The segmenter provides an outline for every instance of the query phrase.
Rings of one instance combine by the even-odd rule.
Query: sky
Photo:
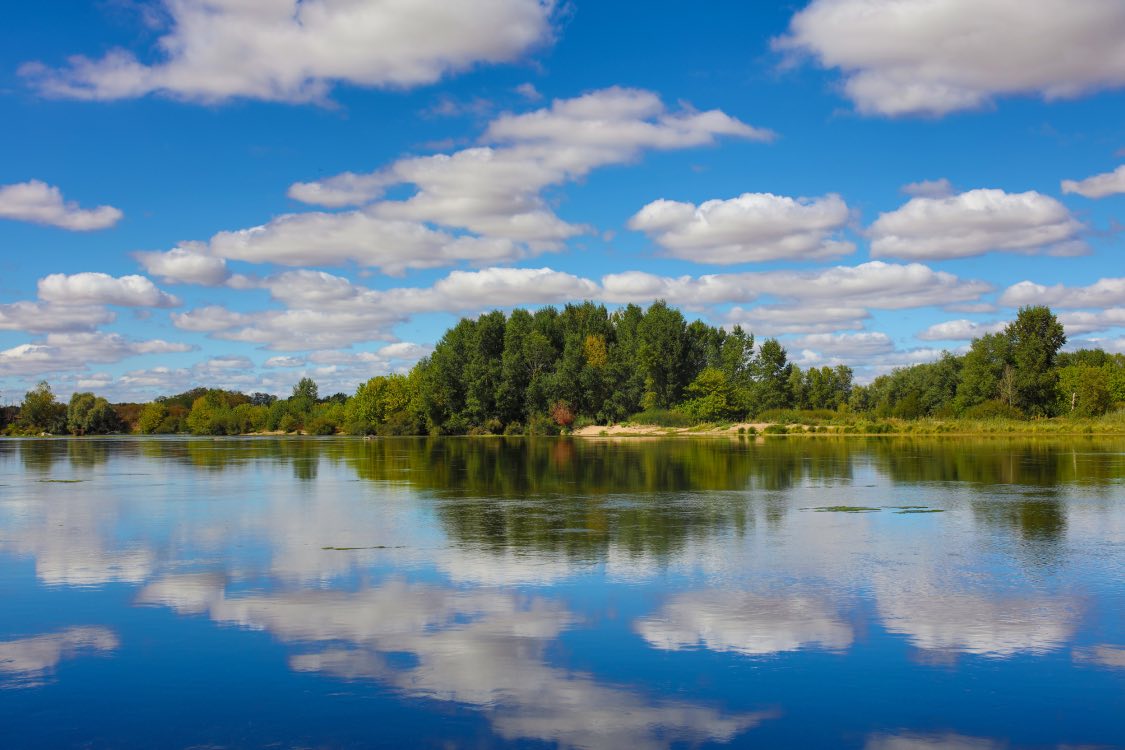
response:
[[[1022,305],[1049,304],[1066,326],[1069,346],[1125,352],[1125,4],[1117,0],[824,0],[773,3],[547,0],[60,0],[10,4],[0,41],[0,403],[18,403],[27,389],[45,378],[60,396],[87,389],[117,400],[144,400],[202,385],[285,394],[306,374],[326,393],[347,392],[374,375],[408,370],[458,318],[489,310],[595,300],[612,308],[664,298],[690,318],[778,337],[801,367],[847,364],[862,383],[895,367],[928,361],[1005,325]]]

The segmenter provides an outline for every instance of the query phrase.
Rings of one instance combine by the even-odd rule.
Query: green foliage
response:
[[[668,428],[728,423],[753,417],[777,425],[811,425],[815,431],[862,433],[1020,429],[1014,419],[1059,415],[1071,420],[1103,419],[1082,429],[1118,431],[1112,412],[1125,406],[1125,357],[1097,350],[1059,351],[1066,338],[1054,315],[1045,307],[1025,307],[1004,331],[975,339],[964,357],[946,353],[937,361],[894,370],[863,386],[854,383],[852,370],[843,366],[802,369],[789,362],[784,345],[772,337],[757,345],[753,334],[736,326],[729,331],[697,321],[687,322],[679,311],[659,300],[646,309],[630,304],[612,313],[592,302],[504,314],[497,311],[459,322],[444,334],[432,353],[407,374],[379,375],[360,385],[350,398],[340,393],[321,400],[317,383],[307,376],[294,385],[289,398],[197,388],[145,404],[111,404],[91,393],[75,393],[67,407],[57,403],[46,382],[27,394],[10,431],[88,434],[121,430],[132,424],[143,434],[189,432],[208,436],[268,431],[394,435],[445,434],[553,434],[566,429],[625,420]]]
[[[966,419],[988,420],[1003,419],[1022,419],[1024,415],[1015,407],[998,399],[994,399],[967,408],[962,415]]]
[[[40,381],[34,389],[26,393],[19,412],[18,425],[24,432],[59,434],[66,432],[67,420],[67,407],[55,400],[54,394],[49,385],[46,381]]]
[[[697,421],[689,415],[679,410],[657,409],[647,409],[631,416],[629,421],[638,424],[666,427],[687,427],[695,425]]]
[[[73,393],[67,408],[67,428],[74,435],[106,434],[121,431],[124,425],[116,412],[106,399],[95,396],[92,392]]]

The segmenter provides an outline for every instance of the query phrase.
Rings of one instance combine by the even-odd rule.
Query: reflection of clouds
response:
[[[1001,750],[1007,744],[988,739],[971,737],[949,733],[943,734],[907,734],[893,735],[882,734],[870,736],[864,746],[864,750]]]
[[[668,650],[691,648],[700,644],[713,651],[733,651],[749,655],[758,655],[797,650],[814,645],[827,649],[841,650],[851,645],[853,638],[852,629],[839,619],[835,611],[823,601],[807,596],[785,596],[711,590],[680,594],[673,597],[654,615],[640,620],[636,626],[637,632],[655,647]]]
[[[1113,668],[1125,668],[1125,647],[1112,646],[1101,644],[1087,648],[1075,649],[1073,655],[1076,662],[1090,663]]]
[[[725,715],[710,707],[674,700],[653,701],[625,687],[601,684],[591,675],[572,672],[546,664],[546,648],[577,618],[560,603],[539,597],[525,597],[501,590],[463,590],[391,580],[378,587],[353,592],[313,591],[227,597],[218,578],[201,575],[166,577],[141,592],[141,602],[167,604],[186,612],[208,611],[214,620],[267,631],[285,642],[329,644],[324,649],[292,656],[291,667],[300,671],[315,671],[350,679],[377,679],[413,696],[464,703],[486,712],[497,732],[508,739],[535,738],[577,748],[665,747],[674,742],[724,741],[770,717],[769,713]],[[409,653],[415,658],[408,667],[385,657],[391,653]]]
[[[34,502],[23,501],[9,505],[14,521],[3,533],[12,541],[1,545],[17,553],[34,557],[37,577],[48,585],[90,586],[113,582],[139,582],[151,575],[156,557],[150,549],[140,546],[113,548],[107,540],[114,524],[122,521],[122,513],[115,500],[106,497],[104,492],[88,493],[82,485],[39,485],[35,488]]]
[[[900,588],[892,591],[880,591],[877,597],[878,610],[888,631],[907,636],[913,645],[922,649],[955,651],[993,657],[1008,657],[1020,652],[1043,652],[1058,649],[1068,641],[1076,625],[1077,615],[1070,603],[1045,597],[1021,597],[995,593],[979,594],[949,590]]]
[[[73,658],[83,651],[109,652],[119,647],[118,637],[110,630],[100,627],[74,627],[58,632],[0,643],[0,677],[5,677],[25,686],[37,684],[65,658]]]

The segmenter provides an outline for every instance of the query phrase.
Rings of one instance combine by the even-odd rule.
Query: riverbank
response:
[[[772,435],[806,436],[855,435],[861,436],[892,435],[936,435],[959,436],[1002,435],[1044,435],[1073,436],[1096,435],[1125,436],[1125,414],[1118,413],[1090,419],[992,420],[938,419],[902,420],[890,419],[873,421],[788,423],[752,422],[709,424],[681,427],[628,423],[609,425],[589,425],[573,430],[572,435],[580,437],[636,437]]]

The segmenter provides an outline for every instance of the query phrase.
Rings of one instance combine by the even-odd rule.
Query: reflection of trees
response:
[[[65,456],[66,450],[66,441],[51,439],[28,439],[20,441],[20,456],[21,462],[26,470],[41,474],[48,474],[56,462]]]
[[[954,438],[950,439],[889,438],[867,440],[866,445],[878,469],[895,481],[909,483],[928,482],[965,482],[987,486],[1009,484],[1048,487],[1072,483],[1105,485],[1125,475],[1125,462],[1109,458],[1121,453],[1121,442],[1074,438],[1069,440],[999,439]]]

